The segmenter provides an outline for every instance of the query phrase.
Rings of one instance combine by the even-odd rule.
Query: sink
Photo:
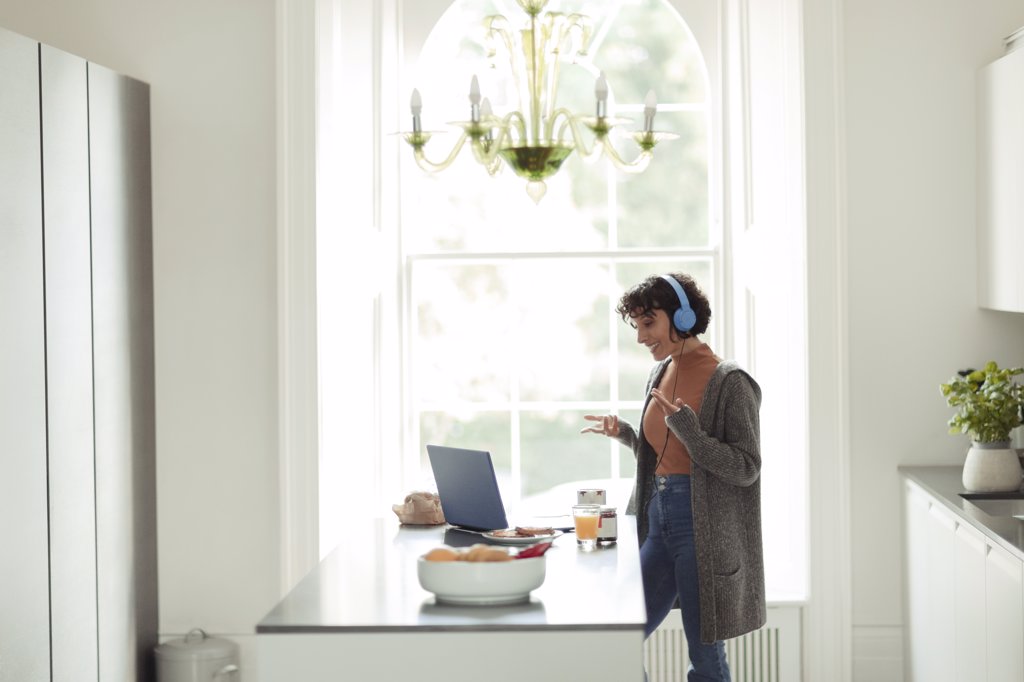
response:
[[[1018,490],[1006,492],[965,492],[958,494],[965,499],[972,500],[979,499],[983,500],[987,499],[1002,500],[1024,500],[1024,490]]]
[[[990,516],[1001,517],[1012,517],[1024,519],[1024,491],[1017,491],[990,493],[960,493],[960,496],[979,508]]]

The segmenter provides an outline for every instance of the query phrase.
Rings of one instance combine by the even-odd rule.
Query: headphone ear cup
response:
[[[677,331],[684,332],[686,331],[685,327],[684,312],[682,308],[675,310],[672,320],[673,325]]]
[[[675,292],[681,306],[673,313],[672,320],[674,327],[679,331],[684,333],[688,332],[695,326],[697,319],[696,314],[690,306],[689,301],[681,285],[672,277],[668,275],[661,275],[661,278],[665,280]]]
[[[696,314],[690,307],[684,308],[680,308],[675,311],[673,318],[673,322],[678,331],[684,332],[688,332],[693,328],[696,323]]]

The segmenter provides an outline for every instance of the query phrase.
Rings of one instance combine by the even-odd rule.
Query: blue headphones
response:
[[[669,283],[677,295],[681,307],[675,311],[672,318],[673,325],[679,331],[684,333],[688,332],[695,326],[697,319],[696,314],[690,306],[688,299],[682,287],[675,278],[668,275],[661,275],[662,279]]]

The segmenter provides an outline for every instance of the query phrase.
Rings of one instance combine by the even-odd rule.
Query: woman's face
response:
[[[645,313],[638,311],[630,315],[631,324],[637,331],[637,342],[645,346],[656,361],[660,361],[679,352],[684,341],[679,335],[674,334],[670,319],[664,310],[654,309]]]

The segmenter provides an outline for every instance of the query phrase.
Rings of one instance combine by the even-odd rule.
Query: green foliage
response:
[[[974,442],[985,443],[1009,441],[1011,430],[1022,424],[1022,406],[1024,402],[1024,387],[1014,382],[1013,377],[1024,373],[1024,368],[1000,369],[994,361],[989,361],[982,370],[963,370],[948,383],[940,385],[940,389],[949,406],[956,407],[959,411],[948,421],[950,434],[968,433]]]

